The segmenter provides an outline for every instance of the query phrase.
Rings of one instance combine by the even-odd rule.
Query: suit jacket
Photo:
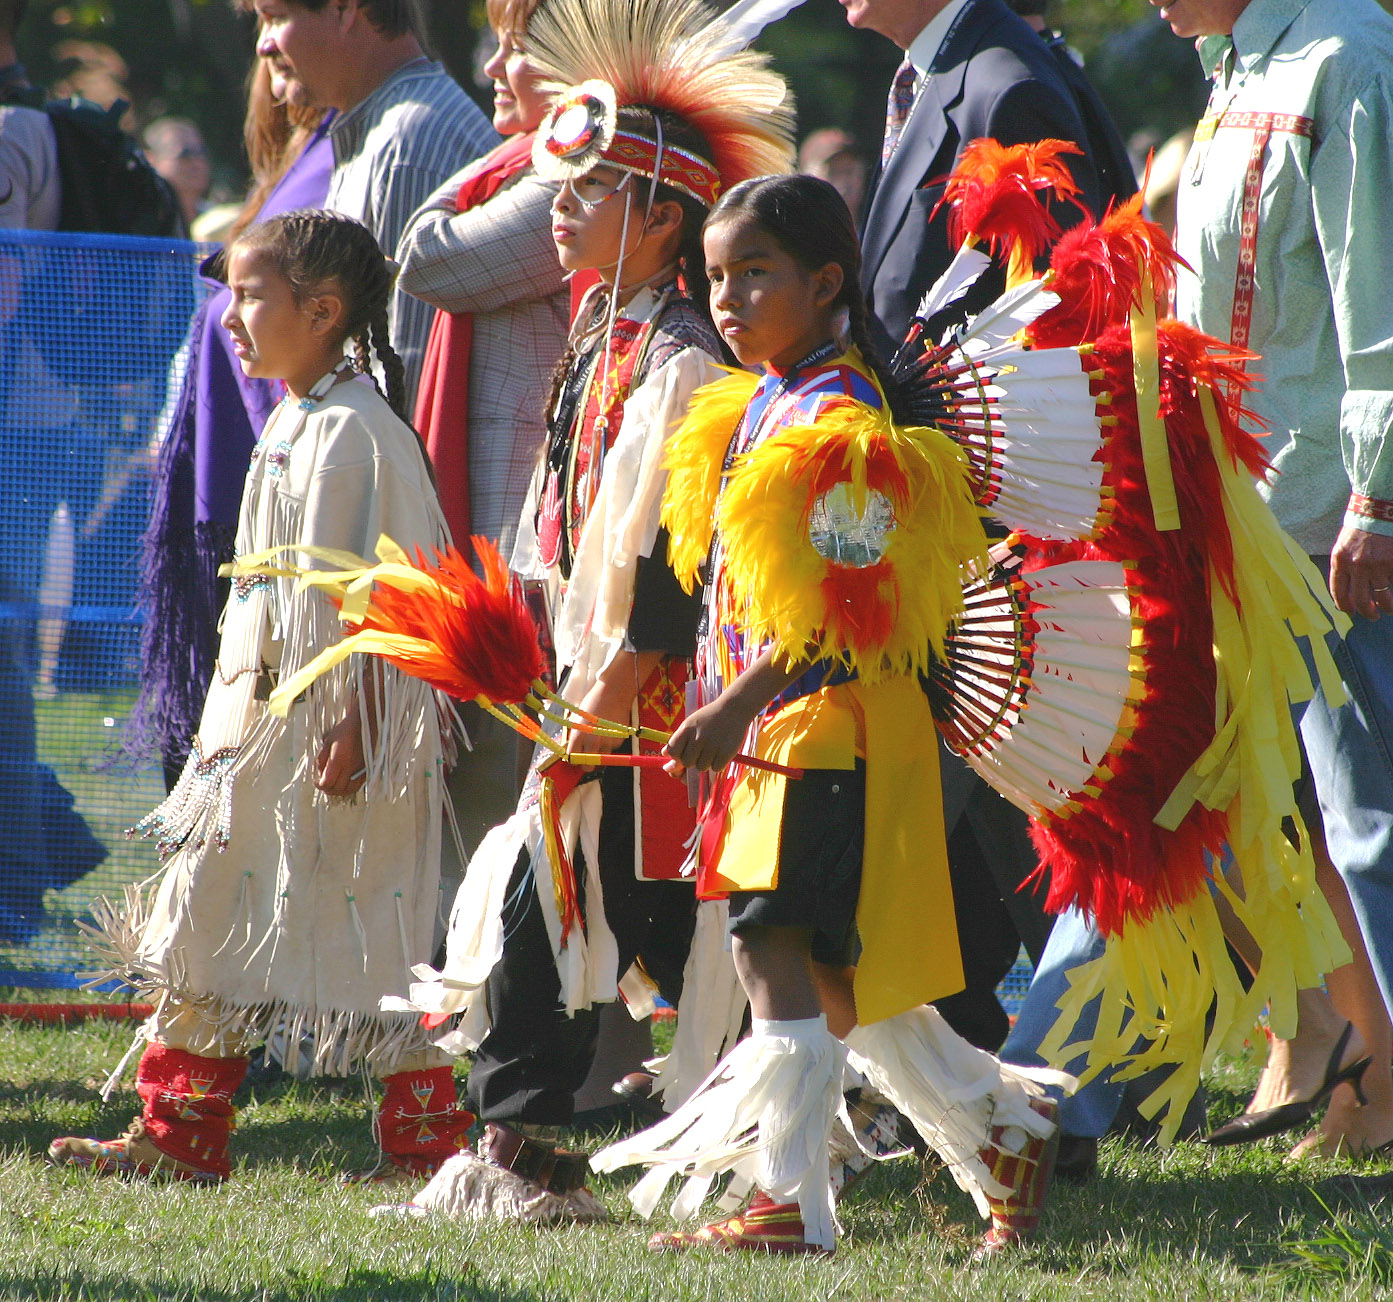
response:
[[[948,245],[946,208],[929,220],[964,144],[988,136],[1004,144],[1032,143],[1047,138],[1068,139],[1087,151],[1089,139],[1075,99],[1045,41],[1000,0],[970,0],[924,78],[895,152],[874,184],[864,229],[862,278],[871,311],[885,333],[880,343],[901,340],[922,295],[947,267],[955,250]],[[1102,211],[1097,170],[1086,152],[1069,160],[1082,202],[1096,215]],[[1004,273],[986,274],[962,306],[973,313],[1002,292]],[[1066,227],[1079,218],[1076,208],[1055,204],[1055,217]]]
[[[1138,188],[1132,161],[1119,131],[1097,90],[1082,67],[1076,62],[1061,32],[1049,32],[1040,34],[1054,58],[1063,78],[1074,94],[1087,135],[1089,152],[1098,175],[1101,198],[1104,208],[1114,202],[1120,204],[1134,195]]]

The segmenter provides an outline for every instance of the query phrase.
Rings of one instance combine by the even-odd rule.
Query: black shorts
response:
[[[855,923],[863,860],[865,808],[865,763],[858,759],[853,770],[811,769],[787,783],[782,817],[777,885],[772,891],[731,893],[729,904],[729,930],[734,935],[747,928],[766,926],[808,927],[813,930],[812,956],[815,961],[836,966],[853,965],[859,957],[860,945]]]

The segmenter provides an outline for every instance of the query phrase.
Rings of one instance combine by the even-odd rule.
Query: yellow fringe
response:
[[[1346,698],[1324,638],[1331,630],[1346,631],[1350,621],[1335,608],[1317,570],[1278,525],[1249,476],[1224,448],[1213,390],[1201,387],[1199,396],[1223,490],[1223,508],[1233,542],[1237,607],[1212,573],[1210,585],[1218,675],[1215,739],[1186,774],[1157,816],[1156,822],[1174,830],[1196,800],[1227,814],[1238,887],[1214,872],[1212,883],[1262,950],[1261,966],[1248,993],[1243,991],[1226,951],[1215,897],[1207,890],[1109,939],[1103,957],[1072,972],[1070,989],[1060,1002],[1061,1016],[1040,1049],[1051,1062],[1065,1063],[1084,1046],[1065,1043],[1085,1003],[1102,994],[1097,1030],[1089,1045],[1085,1082],[1111,1063],[1124,1064],[1115,1077],[1126,1080],[1161,1065],[1175,1069],[1141,1106],[1146,1116],[1163,1112],[1162,1141],[1173,1139],[1187,1100],[1218,1051],[1238,1052],[1266,1006],[1272,1031],[1285,1038],[1296,1032],[1296,990],[1318,985],[1325,973],[1350,961],[1350,953],[1317,883],[1306,831],[1291,789],[1301,770],[1299,745],[1289,706],[1311,698],[1313,684],[1295,639],[1307,639],[1322,689],[1333,704]],[[1212,998],[1219,1000],[1212,1030],[1206,1041],[1203,1024]],[[1293,846],[1283,831],[1283,819],[1291,819],[1300,845]]]
[[[1345,691],[1324,638],[1333,630],[1345,634],[1351,620],[1336,608],[1323,580],[1307,556],[1279,526],[1244,469],[1236,465],[1224,447],[1214,392],[1201,386],[1199,397],[1224,495],[1223,506],[1234,548],[1234,577],[1241,609],[1235,608],[1213,575],[1210,583],[1219,684],[1215,740],[1195,762],[1156,818],[1162,826],[1176,828],[1195,799],[1214,809],[1224,808],[1240,787],[1258,781],[1270,805],[1252,809],[1235,839],[1246,844],[1256,837],[1257,818],[1294,807],[1289,786],[1300,774],[1300,750],[1287,705],[1311,699],[1312,685],[1295,636],[1308,642],[1323,693],[1333,706],[1345,702]]]
[[[733,370],[726,378],[701,387],[692,396],[686,417],[668,442],[665,459],[668,475],[661,511],[662,524],[670,531],[668,561],[686,592],[692,592],[709,552],[714,524],[714,514],[725,453],[748,404],[761,380],[757,375]]]
[[[735,462],[716,510],[737,623],[759,641],[769,640],[785,658],[838,658],[866,681],[927,668],[930,648],[942,655],[945,633],[962,608],[961,584],[968,571],[986,564],[986,540],[979,511],[972,499],[965,455],[949,437],[932,429],[894,426],[889,414],[847,399],[824,406],[815,424],[787,428]],[[894,608],[893,628],[885,644],[862,656],[836,641],[828,626],[836,626],[822,586],[830,565],[813,547],[809,535],[810,475],[830,461],[840,461],[858,511],[866,509],[870,455],[888,448],[908,486],[900,498],[890,497],[895,519],[883,553],[891,587],[887,592],[868,571],[867,602],[886,602]]]
[[[1228,954],[1214,897],[1206,891],[1141,923],[1129,923],[1122,934],[1108,939],[1103,957],[1070,971],[1070,989],[1060,1001],[1060,1017],[1039,1048],[1049,1062],[1063,1065],[1087,1046],[1087,1067],[1078,1077],[1083,1084],[1114,1063],[1114,1079],[1128,1080],[1160,1066],[1173,1069],[1139,1107],[1144,1116],[1161,1115],[1161,1143],[1173,1140],[1187,1103],[1218,1052],[1239,1053],[1265,1007],[1273,1033],[1289,1038],[1296,1031],[1296,991],[1319,985],[1325,973],[1350,961],[1350,953],[1315,882],[1308,850],[1292,847],[1276,828],[1269,837],[1234,853],[1249,897],[1245,900],[1220,876],[1214,884],[1262,948],[1262,963],[1249,991],[1244,991]],[[1102,994],[1096,1031],[1088,1045],[1066,1043],[1087,1001]],[[1218,999],[1211,1034],[1205,1038],[1205,1020],[1212,1000]]]

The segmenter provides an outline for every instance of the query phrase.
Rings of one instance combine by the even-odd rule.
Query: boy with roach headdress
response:
[[[723,189],[745,178],[790,167],[791,120],[784,83],[759,56],[720,46],[721,25],[700,1],[563,0],[540,8],[528,27],[529,58],[553,78],[559,96],[536,136],[537,173],[560,184],[553,206],[553,235],[563,268],[596,273],[600,282],[583,298],[547,404],[548,434],[513,558],[513,570],[535,582],[554,636],[560,692],[583,713],[670,730],[682,716],[700,602],[682,591],[666,561],[667,539],[658,522],[664,444],[696,388],[716,377],[725,354],[707,316],[700,224]],[[444,973],[412,991],[416,1004],[440,1017],[466,1012],[450,1043],[474,1051],[469,1092],[487,1126],[477,1154],[460,1154],[416,1201],[464,1217],[499,1216],[528,1220],[591,1219],[604,1213],[585,1188],[585,1155],[556,1151],[593,1057],[599,1004],[624,997],[635,1016],[644,1016],[656,985],[675,1004],[682,990],[694,926],[719,981],[687,975],[687,988],[724,991],[725,1010],[672,1093],[693,1088],[739,1025],[740,1009],[717,918],[698,921],[691,883],[678,878],[694,823],[685,786],[653,769],[604,768],[597,779],[566,761],[534,764],[516,815],[485,838],[469,869],[454,912]],[[592,751],[604,743],[572,730],[565,740],[570,753]]]

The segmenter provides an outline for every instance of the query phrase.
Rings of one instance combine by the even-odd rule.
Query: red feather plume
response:
[[[1063,156],[1083,153],[1075,143],[1050,138],[1033,144],[1005,146],[990,138],[973,140],[963,150],[958,163],[947,182],[938,206],[951,205],[948,226],[950,245],[957,246],[970,236],[984,244],[992,254],[1016,252],[1022,261],[1033,262],[1060,236],[1060,227],[1041,199],[1044,192],[1075,203],[1078,190]]]
[[[1141,306],[1142,271],[1149,272],[1157,315],[1165,316],[1173,294],[1177,267],[1185,266],[1163,228],[1143,216],[1141,193],[1113,209],[1099,224],[1084,223],[1061,235],[1050,255],[1051,289],[1062,301],[1027,328],[1030,339],[1038,347],[1074,346],[1095,337],[1111,326],[1125,323],[1133,306]]]
[[[457,548],[436,549],[434,564],[428,563],[418,548],[415,566],[432,582],[411,592],[382,581],[375,586],[365,618],[350,631],[375,630],[417,639],[423,646],[383,656],[407,673],[463,700],[482,696],[495,703],[519,703],[546,669],[546,659],[540,645],[537,627],[523,599],[520,584],[511,576],[497,551],[487,539],[477,535],[470,540],[484,575],[480,579]]]

